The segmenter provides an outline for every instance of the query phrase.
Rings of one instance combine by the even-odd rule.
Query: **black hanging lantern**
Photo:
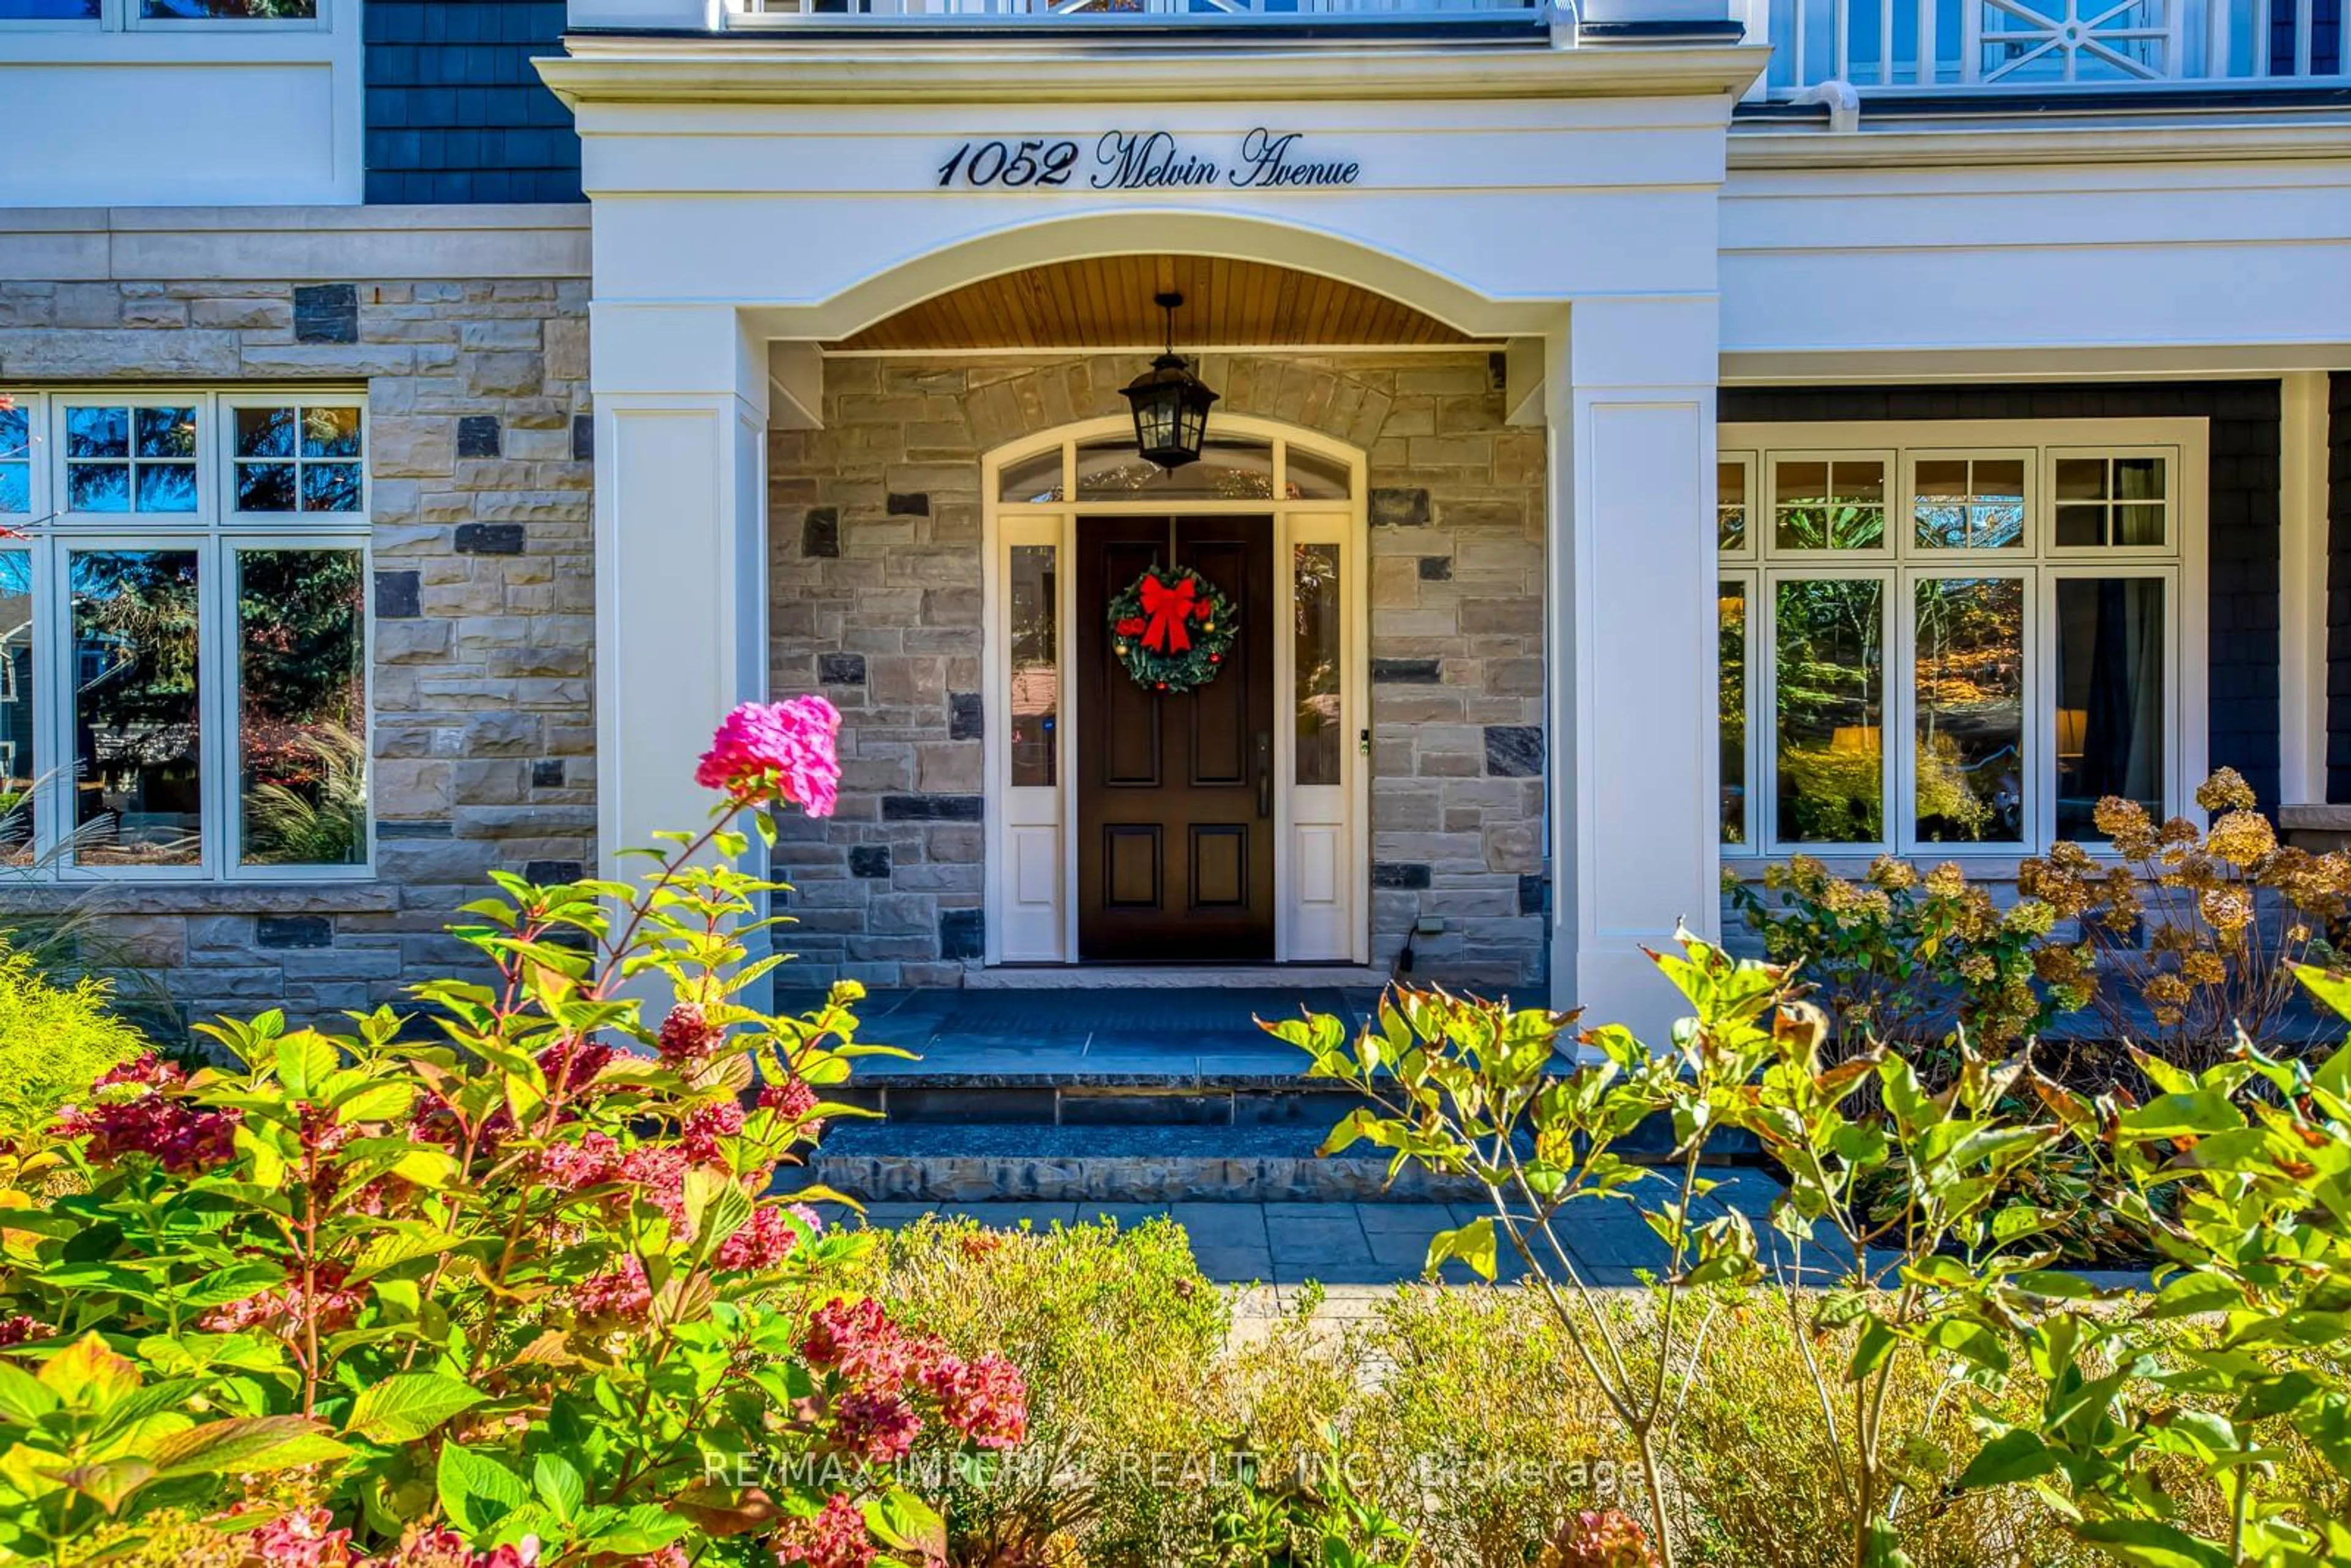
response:
[[[1197,460],[1201,455],[1209,407],[1219,396],[1191,372],[1186,361],[1173,351],[1173,310],[1185,302],[1181,293],[1167,292],[1155,295],[1155,301],[1166,314],[1166,349],[1146,371],[1123,390],[1133,407],[1139,455],[1169,471]]]

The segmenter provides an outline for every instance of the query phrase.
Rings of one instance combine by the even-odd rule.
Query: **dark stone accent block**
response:
[[[977,822],[984,819],[984,797],[977,794],[885,794],[882,799],[882,819],[886,821],[936,821]]]
[[[839,514],[837,507],[810,507],[804,515],[802,537],[802,556],[810,559],[836,559],[841,555]]]
[[[1373,526],[1424,527],[1431,521],[1430,495],[1426,488],[1375,487],[1370,492],[1369,520]]]
[[[459,553],[492,555],[520,555],[525,548],[525,528],[519,524],[490,524],[471,523],[458,525],[455,532],[455,549]]]
[[[421,614],[421,573],[416,570],[376,571],[374,578],[376,615],[381,620],[418,618]]]
[[[838,653],[820,654],[818,664],[820,683],[826,685],[863,685],[867,678],[867,662],[863,654]]]
[[[1417,685],[1439,684],[1441,677],[1440,661],[1436,658],[1376,658],[1372,661],[1371,678],[1374,684]]]
[[[949,737],[953,740],[977,740],[983,737],[984,725],[984,696],[977,693],[950,693],[949,697]]]
[[[531,783],[534,788],[549,789],[564,787],[565,779],[565,762],[559,758],[535,760],[531,772]]]
[[[528,861],[522,870],[522,874],[530,883],[542,885],[580,881],[585,873],[582,862],[566,860]]]
[[[930,515],[930,502],[927,493],[893,493],[886,494],[885,512],[888,516],[926,517]]]
[[[457,455],[461,458],[496,458],[501,455],[502,429],[500,420],[495,415],[468,415],[459,418],[457,434]]]
[[[1433,556],[1417,558],[1417,575],[1420,581],[1450,581],[1453,578],[1454,561],[1449,556]]]
[[[1542,873],[1524,873],[1518,878],[1518,912],[1523,915],[1547,913],[1549,905],[1549,878]]]
[[[574,461],[592,461],[594,456],[594,416],[588,414],[575,414],[571,423],[571,455]]]
[[[454,823],[449,819],[437,820],[392,821],[381,821],[375,826],[379,841],[448,840],[454,838]]]
[[[852,877],[862,879],[886,879],[891,873],[892,866],[891,851],[888,845],[861,845],[852,847],[849,856],[849,867]]]
[[[1405,890],[1426,890],[1431,886],[1431,868],[1426,862],[1375,862],[1373,868],[1372,883],[1375,888]]]
[[[1489,777],[1540,778],[1542,774],[1545,762],[1543,732],[1538,726],[1488,726],[1485,729],[1486,768]]]
[[[359,340],[357,287],[350,283],[296,287],[294,293],[294,327],[296,340],[302,343],[352,344]]]
[[[330,917],[319,915],[266,915],[256,919],[256,946],[266,949],[323,948],[332,946],[333,925]]]
[[[949,961],[975,960],[984,956],[984,912],[977,909],[943,911],[937,920],[941,959]]]

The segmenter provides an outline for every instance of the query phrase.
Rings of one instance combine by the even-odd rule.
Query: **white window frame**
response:
[[[24,534],[0,546],[30,554],[36,629],[32,730],[42,786],[35,791],[36,865],[16,874],[67,883],[291,883],[363,882],[376,875],[377,815],[371,800],[363,859],[354,865],[244,865],[235,569],[239,550],[318,549],[358,553],[362,601],[363,736],[374,735],[376,690],[370,454],[372,421],[365,391],[346,386],[214,389],[99,386],[6,389],[28,415],[34,440],[28,512],[0,515],[0,522]],[[78,550],[183,550],[197,557],[199,614],[197,706],[202,789],[199,857],[189,866],[76,865],[62,849],[74,829],[74,729],[69,554]],[[198,508],[191,513],[70,513],[58,510],[65,495],[64,411],[69,406],[135,406],[142,402],[196,407]],[[235,407],[332,405],[360,409],[360,507],[347,513],[238,514],[228,503]]]
[[[143,0],[101,0],[99,16],[80,17],[0,17],[0,31],[131,32],[148,30],[172,31],[267,31],[271,32],[321,31],[331,29],[329,9],[338,0],[318,0],[314,17],[213,17],[194,18],[152,17],[142,16]]]
[[[1718,432],[1722,458],[1747,460],[1751,489],[1748,549],[1721,552],[1717,578],[1747,585],[1746,842],[1721,844],[1725,860],[1761,862],[1803,853],[1832,862],[1888,853],[2011,862],[2044,851],[2055,839],[2055,580],[2089,578],[2154,577],[2166,580],[2164,790],[2166,813],[2197,816],[2191,790],[2206,771],[2209,660],[2206,627],[2208,421],[2179,419],[1726,423]],[[2026,782],[2022,841],[1993,843],[1920,840],[1917,831],[1915,595],[1920,580],[2014,578],[2024,580],[2026,692],[2022,770]],[[1807,843],[1784,841],[1778,821],[1775,591],[1779,581],[1826,577],[1877,579],[1887,594],[1883,736],[1884,837],[1873,843]],[[1776,549],[1775,464],[1782,461],[1833,461],[1884,458],[1888,465],[1886,547],[1870,551]],[[2056,547],[2054,464],[2057,457],[2163,456],[2168,461],[2165,547]],[[2019,548],[1953,549],[1921,547],[1914,539],[1918,460],[2025,459],[2025,538]]]
[[[1897,555],[1897,527],[1907,529],[1909,519],[1899,451],[1890,446],[1817,446],[1761,449],[1757,465],[1756,488],[1762,531],[1757,529],[1754,511],[1750,511],[1750,530],[1758,555],[1793,562],[1813,560],[1829,564],[1890,561]],[[1880,546],[1868,549],[1802,549],[1777,546],[1777,467],[1783,463],[1857,463],[1873,461],[1881,463],[1885,527]],[[1897,526],[1896,505],[1902,507]],[[1834,466],[1829,480],[1834,486]]]

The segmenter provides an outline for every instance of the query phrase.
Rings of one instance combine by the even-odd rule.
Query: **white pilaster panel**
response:
[[[694,764],[728,708],[766,695],[765,406],[740,394],[745,384],[765,389],[765,345],[748,345],[726,320],[686,322],[663,313],[679,330],[654,357],[627,351],[654,336],[619,329],[626,313],[598,311],[593,329],[597,408],[597,507],[599,850],[606,876],[634,877],[642,863],[614,859],[622,849],[649,845],[656,830],[695,830],[705,822],[714,800],[692,780]],[[680,345],[692,342],[715,350],[690,375],[703,391],[681,391]]]
[[[1552,416],[1552,687],[1554,883],[1553,994],[1558,1003],[1584,1007],[1589,1022],[1621,1021],[1659,1043],[1679,1012],[1678,1000],[1643,950],[1670,944],[1678,925],[1712,936],[1718,928],[1714,451],[1715,304],[1711,298],[1578,303],[1563,337],[1552,340],[1551,384],[1567,389]]]
[[[2328,557],[2328,374],[2304,371],[2282,378],[2280,719],[2282,804],[2315,804],[2326,801],[2326,716]]]

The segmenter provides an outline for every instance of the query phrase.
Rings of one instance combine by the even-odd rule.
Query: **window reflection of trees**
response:
[[[1058,719],[1058,596],[1053,546],[1015,546],[1010,552],[1009,594],[1010,632],[1010,782],[1017,787],[1050,787],[1057,781],[1056,747]]]
[[[366,861],[365,682],[361,557],[354,549],[247,549],[238,553],[239,725],[246,864],[358,864]]]
[[[1341,782],[1343,706],[1342,683],[1342,609],[1339,547],[1332,544],[1305,544],[1294,549],[1295,605],[1293,641],[1296,691],[1296,782],[1301,785],[1334,785]]]
[[[1778,838],[1792,842],[1867,842],[1880,838],[1883,827],[1882,767],[1884,584],[1876,579],[1783,580],[1776,588],[1775,701],[1778,734]]]
[[[1917,702],[1917,832],[1928,841],[2020,841],[2022,837],[2022,752],[2024,692],[2024,587],[2021,578],[1926,580],[1916,584],[1915,686]]]
[[[184,550],[123,551],[73,551],[70,570],[76,685],[74,704],[77,860],[92,864],[193,864],[199,859],[201,814],[197,555]]]

